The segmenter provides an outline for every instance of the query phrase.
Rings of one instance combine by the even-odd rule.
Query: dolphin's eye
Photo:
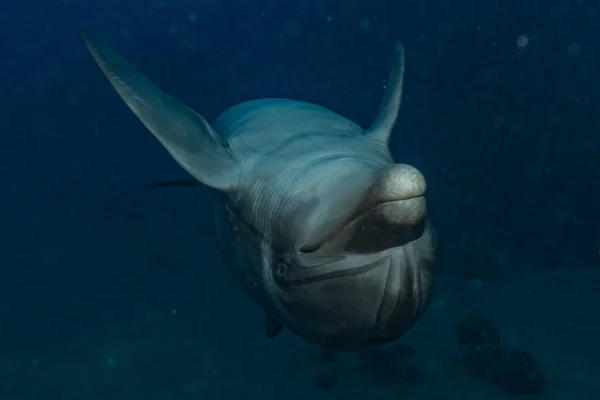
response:
[[[277,263],[273,272],[275,279],[279,282],[284,282],[288,279],[289,275],[289,268],[287,264],[281,261]]]

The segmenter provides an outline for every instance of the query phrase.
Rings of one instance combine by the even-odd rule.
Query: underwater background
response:
[[[265,0],[144,1],[134,0],[33,0],[0,5],[0,275],[0,399],[295,399],[503,399],[521,396],[548,399],[600,400],[600,84],[600,2],[556,0],[515,1]],[[271,341],[264,336],[263,315],[228,274],[215,245],[211,211],[217,195],[207,188],[149,190],[144,186],[159,181],[189,178],[127,109],[102,76],[78,37],[82,28],[102,39],[134,64],[156,84],[212,121],[222,110],[240,101],[268,97],[284,97],[313,102],[332,109],[365,127],[370,124],[380,103],[395,41],[401,40],[407,52],[403,107],[392,145],[395,160],[416,165],[428,179],[428,202],[440,243],[435,298],[422,320],[396,345],[357,357],[348,353],[338,357],[344,372],[332,376],[317,349],[287,331]],[[489,348],[507,352],[485,353]]]

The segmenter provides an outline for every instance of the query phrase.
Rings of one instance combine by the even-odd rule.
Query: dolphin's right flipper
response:
[[[82,38],[88,50],[117,93],[142,123],[184,169],[201,182],[209,186],[222,191],[232,190],[237,182],[238,164],[227,142],[213,130],[204,118],[157,87],[141,74],[129,63],[110,48],[82,33]]]
[[[166,181],[158,182],[150,184],[143,186],[146,188],[152,189],[156,188],[175,187],[197,187],[201,185],[201,183],[194,179],[187,179],[189,180]]]
[[[367,131],[367,135],[373,139],[384,144],[388,144],[396,122],[401,104],[402,98],[404,70],[404,50],[401,42],[396,42],[394,50],[392,64],[389,74],[384,95],[375,119]]]

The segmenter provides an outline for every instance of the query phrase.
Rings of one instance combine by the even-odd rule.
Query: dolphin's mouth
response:
[[[345,253],[364,254],[387,250],[394,247],[398,247],[417,239],[423,232],[426,221],[428,217],[426,200],[423,195],[410,198],[383,202],[371,206],[366,210],[360,210],[338,229],[331,234],[318,245],[310,249],[302,249],[303,253],[318,256]]]
[[[355,253],[368,253],[382,251],[395,247],[399,247],[417,239],[422,235],[428,215],[427,210],[427,205],[424,195],[407,199],[383,202],[362,213],[351,221],[335,235],[330,240],[330,245],[335,243],[337,250]]]
[[[380,214],[385,217],[386,221],[391,224],[408,224],[415,223],[423,219],[427,214],[427,205],[424,195],[420,195],[402,199],[382,202],[372,207],[366,212],[362,213],[351,222],[358,220],[370,214]]]
[[[365,273],[385,263],[389,257],[388,250],[406,245],[420,238],[425,230],[428,218],[425,198],[421,196],[415,198],[383,202],[358,215],[333,234],[317,248],[312,251],[302,251],[284,260],[285,272],[282,276],[275,276],[279,286],[287,287],[314,283],[337,278],[345,278]]]

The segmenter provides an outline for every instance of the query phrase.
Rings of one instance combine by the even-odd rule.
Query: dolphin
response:
[[[434,264],[436,252],[435,235],[427,211],[425,178],[414,166],[394,162],[388,145],[401,105],[404,68],[404,51],[400,42],[395,45],[392,67],[382,101],[373,123],[366,129],[330,110],[312,103],[279,98],[256,99],[231,106],[212,123],[156,86],[113,50],[85,33],[81,33],[85,46],[109,82],[132,112],[184,170],[198,182],[219,192],[221,196],[215,211],[215,233],[226,264],[237,283],[266,314],[265,329],[268,337],[276,337],[284,326],[308,341],[328,350],[357,351],[370,344],[397,340],[414,325],[426,311],[432,297]]]

